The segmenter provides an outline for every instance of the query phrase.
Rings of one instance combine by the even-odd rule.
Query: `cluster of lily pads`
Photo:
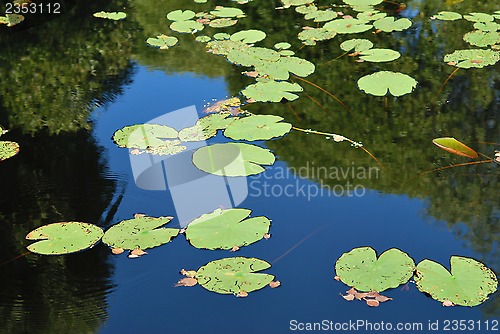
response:
[[[370,306],[378,306],[380,302],[384,302],[393,299],[379,294],[380,292],[406,284],[413,277],[419,290],[430,295],[433,299],[442,302],[444,306],[476,306],[487,300],[489,295],[497,291],[498,281],[494,272],[482,263],[470,258],[455,256],[450,257],[450,271],[440,264],[428,259],[423,260],[416,266],[413,259],[406,253],[394,248],[387,250],[377,258],[376,251],[370,247],[360,247],[343,254],[335,263],[336,279],[352,287],[343,298],[347,300],[364,300]]]
[[[454,12],[446,11],[442,11],[430,18],[445,21],[452,21],[464,19],[473,23],[474,30],[465,34],[463,40],[473,46],[487,49],[471,49],[457,50],[452,53],[445,55],[444,60],[449,65],[464,69],[473,68],[481,68],[487,66],[496,64],[500,59],[500,23],[494,21],[500,19],[500,11],[496,11],[494,14],[480,13],[471,13],[464,15]]]
[[[1,161],[5,160],[14,156],[20,151],[20,147],[18,143],[17,142],[9,141],[0,141],[0,161]],[[9,131],[7,130],[6,130],[0,127],[0,136],[1,136]]]

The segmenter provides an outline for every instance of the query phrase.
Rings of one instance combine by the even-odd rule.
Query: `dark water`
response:
[[[283,283],[279,289],[266,288],[243,299],[208,292],[201,287],[174,288],[180,268],[195,269],[213,260],[235,255],[226,251],[206,251],[193,248],[180,237],[137,260],[112,255],[103,244],[77,254],[55,257],[27,255],[25,235],[36,227],[56,221],[85,221],[107,227],[140,212],[153,216],[177,215],[172,191],[142,189],[132,174],[133,161],[126,150],[117,147],[110,138],[117,128],[175,114],[180,109],[193,106],[199,111],[212,100],[235,96],[250,80],[240,76],[242,70],[209,53],[188,34],[180,37],[180,45],[164,52],[146,47],[146,38],[169,31],[165,13],[182,8],[212,9],[217,4],[170,1],[119,1],[106,5],[66,1],[62,15],[31,15],[23,25],[13,28],[0,27],[0,126],[11,129],[2,139],[20,142],[21,154],[0,164],[0,333],[284,333],[291,332],[290,322],[354,322],[423,324],[406,332],[428,332],[429,323],[439,322],[442,330],[446,320],[472,320],[481,333],[499,317],[499,302],[496,294],[479,307],[445,307],[418,291],[414,283],[386,292],[394,300],[372,309],[360,302],[345,302],[339,295],[349,288],[333,279],[333,266],[341,254],[359,246],[373,246],[379,253],[394,246],[408,253],[416,262],[428,258],[448,266],[449,256],[458,255],[479,259],[499,274],[498,255],[499,221],[498,168],[493,164],[480,164],[421,175],[422,171],[466,161],[433,147],[432,138],[452,135],[490,157],[499,144],[498,118],[500,91],[498,64],[479,70],[459,70],[438,95],[439,88],[454,69],[441,61],[444,54],[466,47],[461,36],[473,26],[467,21],[440,23],[427,19],[440,10],[454,10],[462,13],[500,10],[493,1],[474,2],[408,1],[406,9],[398,13],[389,2],[382,7],[391,14],[411,17],[414,26],[404,33],[355,35],[370,39],[378,46],[400,50],[403,58],[387,64],[356,63],[348,56],[320,66],[341,54],[339,43],[353,36],[338,36],[334,40],[300,50],[297,55],[315,62],[318,71],[308,79],[327,88],[351,108],[349,112],[325,94],[302,82],[308,96],[288,104],[258,104],[248,107],[251,112],[280,115],[298,127],[338,133],[361,142],[385,165],[383,171],[362,149],[294,131],[283,139],[260,143],[274,151],[279,161],[262,175],[248,179],[248,196],[238,207],[253,209],[253,216],[264,215],[272,219],[271,238],[243,248],[236,255],[261,258],[273,264],[268,271]],[[240,7],[249,15],[230,31],[257,28],[268,32],[265,47],[281,41],[290,41],[295,51],[301,46],[295,37],[305,23],[293,10],[275,11],[276,3],[256,0]],[[405,72],[420,81],[416,92],[398,99],[369,97],[356,88],[358,78],[379,69]],[[126,10],[127,20],[116,22],[93,19],[92,12]],[[185,205],[192,205],[192,214],[205,203],[193,199]],[[352,174],[353,167],[373,171],[368,175]],[[358,333],[376,332],[376,328],[359,327]],[[358,190],[352,197],[347,195],[348,184]],[[337,178],[330,171],[347,173]]]

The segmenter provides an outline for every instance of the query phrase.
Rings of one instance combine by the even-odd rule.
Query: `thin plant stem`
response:
[[[341,100],[331,93],[330,92],[314,83],[303,78],[297,77],[299,76],[294,76],[294,78],[295,78],[302,81],[307,83],[320,90],[327,94],[333,98],[346,109],[346,110],[351,111],[349,107],[342,102]]]
[[[318,66],[322,66],[334,61],[348,54],[349,51],[346,51],[346,52],[340,55],[335,58],[323,63],[318,65]]]
[[[29,252],[24,253],[13,258],[2,263],[0,263],[0,266],[2,266],[14,261],[27,255],[31,253],[31,252],[27,251]]]
[[[444,88],[445,86],[451,78],[459,69],[459,67],[457,67],[447,78],[442,85],[436,94],[436,99],[437,99],[439,95]]]
[[[487,160],[475,161],[463,163],[447,166],[442,167],[420,173],[420,175],[428,174],[429,173],[443,170],[451,168],[464,166],[478,164],[490,162],[493,162],[493,159],[489,159]]]
[[[302,121],[301,119],[295,111],[290,105],[290,104],[287,103],[287,106],[292,112],[295,116],[299,122]]]
[[[327,225],[320,227],[309,234],[293,246],[280,256],[270,263],[273,264],[274,266],[274,264],[282,259],[286,256],[301,244],[314,235],[320,231],[327,227]]]
[[[329,112],[329,110],[322,105],[315,99],[306,93],[304,93],[306,96],[307,97],[310,99],[321,108],[326,111]]]

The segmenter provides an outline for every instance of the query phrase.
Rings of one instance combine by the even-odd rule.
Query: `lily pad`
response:
[[[177,138],[178,132],[174,129],[165,125],[151,124],[138,124],[131,126],[127,126],[115,132],[113,136],[113,140],[119,147],[126,148],[146,149],[149,147],[156,147],[166,145],[166,143],[163,139],[172,139]]]
[[[104,235],[102,241],[104,243],[112,248],[122,248],[126,250],[143,249],[152,248],[170,242],[172,238],[178,235],[179,231],[178,229],[161,227],[171,221],[172,217],[150,217],[143,215],[136,215],[134,219],[124,220],[108,229]]]
[[[179,131],[179,139],[184,142],[199,141],[206,140],[216,135],[218,129],[225,129],[230,123],[234,121],[234,118],[227,118],[231,115],[228,113],[222,113],[220,114],[211,114],[199,119],[193,127],[184,128]]]
[[[267,149],[257,146],[244,143],[225,143],[221,144],[216,144],[199,148],[193,155],[193,163],[199,169],[208,173],[223,176],[247,176],[261,173],[266,170],[261,165],[272,165],[275,161],[275,156]]]
[[[255,258],[233,257],[213,261],[199,268],[196,273],[195,277],[200,285],[206,289],[221,294],[230,294],[237,295],[243,292],[250,292],[262,289],[267,286],[270,282],[274,280],[275,276],[258,272],[272,267],[268,262]]]
[[[188,10],[182,11],[184,10],[176,10],[169,12],[167,15],[167,19],[171,20],[172,21],[186,21],[191,19],[195,17],[195,12]]]
[[[335,265],[336,274],[342,282],[360,291],[374,291],[381,292],[390,288],[394,288],[407,282],[413,275],[415,267],[415,263],[406,253],[394,248],[388,250],[381,254],[378,259],[375,250],[370,247],[360,247],[343,254],[337,261]]]
[[[332,20],[336,18],[337,16],[337,12],[330,10],[316,10],[306,14],[304,18],[307,20],[314,20],[314,22],[324,22]]]
[[[156,36],[156,38],[148,38],[146,42],[147,42],[148,45],[159,48],[159,49],[164,50],[168,49],[173,46],[177,44],[178,40],[176,37],[164,35],[165,34],[161,34],[161,35]]]
[[[299,96],[293,93],[304,91],[300,85],[296,83],[292,83],[284,81],[268,81],[266,82],[260,82],[247,86],[242,92],[248,99],[252,98],[256,101],[265,102],[281,102],[284,98],[288,101],[292,101],[298,99]]]
[[[417,81],[411,77],[403,73],[386,71],[381,71],[363,77],[358,80],[358,87],[366,93],[377,96],[385,96],[388,92],[394,96],[401,96],[412,92],[417,85]]]
[[[311,5],[302,5],[295,8],[295,11],[301,14],[306,15],[313,12],[318,10],[318,8],[313,4],[309,4]]]
[[[471,13],[467,15],[462,16],[464,17],[463,18],[469,21],[476,22],[489,22],[494,21],[494,17],[492,15],[484,13]]]
[[[437,146],[446,151],[458,155],[463,156],[474,159],[478,158],[478,153],[469,147],[454,138],[446,137],[442,138],[437,138],[432,141]]]
[[[350,39],[340,44],[340,48],[344,51],[349,51],[353,49],[357,52],[365,51],[373,47],[373,43],[369,40],[365,39]]]
[[[300,6],[310,4],[314,2],[314,0],[281,0],[282,3],[285,8],[289,8],[291,6]]]
[[[457,67],[462,68],[481,68],[486,66],[493,65],[500,60],[500,52],[491,50],[474,49],[472,50],[458,50],[450,54],[445,55],[444,62]]]
[[[299,40],[301,40],[304,44],[309,45],[316,45],[317,40],[318,41],[322,41],[327,40],[334,38],[337,34],[337,32],[333,31],[323,28],[307,28],[309,29],[304,28],[304,30],[299,33],[298,36]]]
[[[388,62],[399,58],[402,55],[397,51],[389,49],[371,49],[367,50],[361,51],[360,55],[360,59],[371,62]]]
[[[80,222],[60,222],[42,226],[30,232],[25,238],[29,240],[41,240],[30,245],[26,248],[31,252],[44,255],[61,255],[81,251],[92,247],[103,237],[104,231],[99,227],[92,224]]]
[[[349,5],[354,6],[372,6],[377,5],[383,2],[383,0],[343,0],[343,2]]]
[[[375,21],[383,18],[387,16],[387,14],[386,13],[382,13],[378,11],[367,11],[359,13],[358,13],[356,17],[358,19],[366,22]]]
[[[437,14],[431,17],[431,19],[435,19],[448,21],[452,21],[457,20],[462,18],[462,15],[458,13],[449,11],[442,11]]]
[[[197,36],[195,39],[197,42],[206,43],[210,41],[211,41],[211,37],[207,36]]]
[[[245,140],[249,141],[262,140],[267,140],[283,136],[291,131],[292,125],[289,123],[282,123],[283,117],[272,115],[252,115],[252,116],[236,119],[225,129],[224,134],[225,136],[235,140]]]
[[[22,22],[26,18],[22,15],[16,14],[6,14],[6,16],[0,16],[0,24],[5,24],[9,27],[12,27]]]
[[[292,73],[298,76],[303,77],[307,76],[315,72],[315,65],[307,60],[301,58],[284,56],[275,62],[269,61],[262,61],[255,64],[255,69],[261,76],[265,75],[269,78],[275,80],[289,80],[289,73]]]
[[[189,223],[185,233],[187,239],[195,248],[214,249],[221,249],[230,250],[235,246],[240,247],[248,245],[261,240],[265,234],[269,232],[270,225],[270,221],[267,217],[261,216],[247,219],[252,210],[239,209],[225,209],[227,210],[217,209],[213,213],[205,214]]]
[[[274,46],[275,49],[280,50],[286,50],[290,48],[291,46],[291,44],[286,42],[279,42],[281,43],[276,43]]]
[[[222,18],[231,18],[238,17],[236,18],[245,17],[244,13],[241,9],[237,8],[229,7],[218,6],[215,10],[210,11],[211,14],[217,17]]]
[[[207,46],[207,51],[214,54],[227,56],[231,52],[235,50],[239,50],[250,47],[246,44],[241,42],[232,41],[227,39],[222,40],[215,40],[207,43],[206,48]],[[226,34],[229,39],[230,35],[223,33],[225,34],[215,34],[213,38],[217,39],[217,36],[221,37]]]
[[[127,14],[123,12],[106,12],[102,11],[93,14],[94,17],[107,19],[114,20],[122,20],[126,18]]]
[[[262,60],[268,61],[275,62],[280,59],[280,55],[277,51],[266,48],[258,47],[249,47],[247,48],[237,49],[233,50],[227,55],[227,59],[232,62],[245,66],[254,66],[260,64]]]
[[[16,142],[8,141],[0,141],[0,161],[3,161],[14,156],[19,153],[20,149],[20,145]]]
[[[185,21],[175,21],[171,23],[170,28],[171,30],[182,33],[193,33],[197,31],[200,31],[204,29],[204,25],[202,23],[192,20],[187,20]]]
[[[495,32],[499,30],[500,30],[500,24],[499,24],[495,22],[477,22],[473,24],[474,28],[485,32]]]
[[[394,17],[385,17],[383,18],[378,20],[373,23],[375,29],[381,30],[385,32],[400,31],[406,30],[407,28],[411,27],[412,23],[409,19],[405,18],[401,18],[396,20],[395,19]]]
[[[450,260],[451,269],[451,273],[444,267],[440,264],[430,260],[423,260],[417,265],[415,279],[417,287],[420,291],[425,292],[431,295],[433,299],[443,302],[449,301],[456,305],[469,306],[476,306],[488,299],[488,295],[494,293],[497,289],[498,281],[493,271],[480,262],[470,258],[456,256],[452,256]]]
[[[475,46],[484,47],[495,44],[500,43],[500,32],[486,32],[478,30],[467,33],[464,35],[463,39],[468,43]]]
[[[236,24],[237,24],[238,20],[233,19],[229,18],[218,18],[220,19],[215,19],[210,21],[209,24],[210,27],[215,28],[220,28],[232,26]]]
[[[244,30],[235,33],[231,35],[230,39],[233,41],[237,41],[245,43],[255,43],[264,40],[266,37],[266,33],[260,30]]]
[[[146,152],[150,154],[163,156],[170,155],[174,155],[179,153],[187,149],[187,147],[185,146],[179,145],[181,144],[181,140],[166,140],[168,141],[164,141],[162,145],[158,146],[153,146],[147,147]],[[139,152],[139,154],[141,153],[143,152]]]
[[[370,24],[368,24],[364,21],[358,19],[352,18],[346,19],[337,19],[326,23],[323,28],[328,30],[333,31],[339,34],[358,33],[364,32],[371,29],[373,26]]]

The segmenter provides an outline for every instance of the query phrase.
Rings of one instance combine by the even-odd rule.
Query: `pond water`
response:
[[[460,69],[443,85],[455,68],[442,61],[444,55],[470,47],[461,37],[473,28],[473,22],[429,20],[440,11],[495,13],[500,9],[494,1],[457,1],[409,0],[404,5],[387,1],[375,7],[391,16],[409,18],[413,25],[403,32],[340,34],[330,40],[303,47],[297,36],[304,26],[316,26],[292,8],[276,10],[280,2],[255,0],[243,5],[233,1],[213,0],[200,4],[186,0],[115,1],[111,4],[91,4],[77,0],[62,2],[61,14],[30,14],[17,27],[0,26],[0,127],[10,129],[1,139],[19,142],[21,153],[0,163],[2,182],[0,193],[0,333],[289,333],[310,322],[359,323],[358,331],[351,328],[342,332],[399,332],[381,324],[406,324],[406,332],[430,332],[438,322],[440,332],[445,332],[446,321],[467,320],[474,334],[500,329],[498,293],[477,307],[446,307],[418,290],[414,281],[383,293],[394,299],[373,308],[360,301],[348,302],[341,297],[350,287],[334,280],[336,259],[355,247],[372,246],[379,254],[390,248],[402,249],[417,263],[427,258],[449,267],[450,255],[475,258],[499,274],[499,224],[498,165],[492,162],[421,173],[470,160],[438,149],[431,140],[438,137],[455,137],[490,158],[500,143],[499,122],[500,80],[498,64],[478,69]],[[234,66],[223,57],[205,52],[205,44],[194,41],[193,35],[171,32],[165,14],[177,9],[210,10],[219,5],[241,8],[247,16],[230,28],[205,28],[203,35],[257,28],[266,32],[268,37],[255,45],[271,48],[276,42],[289,42],[297,56],[315,63],[317,69],[307,80],[326,89],[348,106],[310,84],[294,78],[304,89],[296,101],[284,103],[253,103],[244,107],[252,113],[278,115],[299,128],[340,134],[363,144],[384,167],[362,150],[345,143],[293,130],[281,139],[256,142],[276,154],[277,162],[260,175],[247,177],[239,208],[252,209],[252,216],[270,217],[272,237],[241,248],[238,252],[195,249],[180,236],[170,243],[150,250],[138,260],[112,254],[102,242],[87,251],[61,256],[45,256],[27,253],[25,235],[39,226],[59,221],[83,221],[107,228],[140,212],[152,216],[174,216],[172,227],[184,226],[189,217],[199,216],[219,198],[213,194],[219,190],[197,182],[195,192],[179,189],[168,177],[168,161],[155,165],[153,158],[145,165],[112,141],[113,132],[125,126],[161,120],[177,128],[193,125],[206,106],[235,95],[256,80],[240,74],[250,68]],[[200,287],[175,287],[182,268],[194,270],[211,261],[232,256],[254,257],[268,261],[273,266],[265,271],[281,282],[280,288],[255,291],[245,298],[216,294]],[[418,86],[410,95],[383,98],[363,93],[356,84],[360,77],[381,70],[401,72],[416,78]],[[340,43],[352,38],[369,38],[377,47],[398,50],[402,56],[393,62],[356,62],[339,48]],[[179,44],[166,51],[147,46],[146,39],[162,33],[178,36]],[[100,11],[125,11],[128,17],[120,22],[91,17]],[[164,174],[141,180],[140,171],[161,164]],[[334,10],[356,15],[340,1],[317,1],[318,6],[334,5]],[[220,134],[206,144],[228,141]]]

